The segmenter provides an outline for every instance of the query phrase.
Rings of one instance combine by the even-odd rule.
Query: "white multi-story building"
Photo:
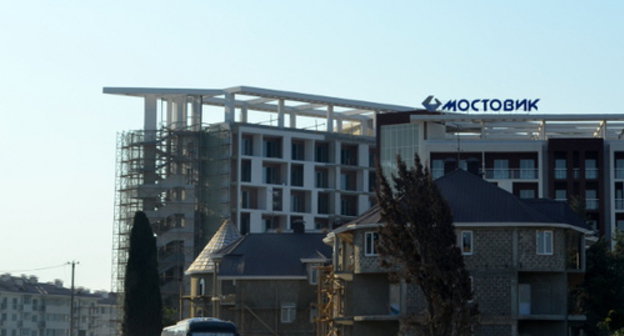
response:
[[[118,323],[115,295],[108,293],[90,293],[82,289],[76,289],[74,299],[74,334],[70,335],[71,290],[67,288],[58,280],[54,283],[40,283],[36,277],[13,277],[8,274],[0,275],[0,336],[111,336],[116,335]]]
[[[183,294],[190,291],[182,275],[225,218],[230,219],[242,232],[289,231],[293,222],[303,222],[307,231],[324,230],[351,219],[367,210],[374,200],[374,172],[373,163],[376,113],[413,110],[409,107],[250,87],[235,87],[225,89],[104,88],[104,93],[137,97],[144,100],[144,129],[120,133],[118,142],[117,199],[115,221],[113,280],[114,288],[122,290],[127,249],[127,239],[134,212],[140,210],[146,213],[158,235],[159,269],[165,306],[180,308]]]
[[[481,176],[521,198],[545,198],[568,201],[572,207],[584,212],[589,225],[601,235],[612,236],[616,230],[624,231],[624,114],[542,114],[508,113],[475,114],[417,111],[407,113],[390,113],[377,115],[377,126],[379,130],[378,145],[381,155],[380,161],[383,167],[392,169],[396,155],[400,154],[406,161],[412,161],[414,152],[418,154],[435,179],[460,167]]]

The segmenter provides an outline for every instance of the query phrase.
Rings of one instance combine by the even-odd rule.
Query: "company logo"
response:
[[[432,95],[429,95],[422,103],[426,110],[433,112],[437,110],[440,110],[448,112],[455,112],[459,111],[463,112],[472,111],[477,112],[504,111],[508,112],[515,111],[523,111],[527,112],[539,110],[537,105],[540,99],[485,99],[475,99],[471,100],[465,99],[456,99],[448,100],[443,104],[436,98]]]

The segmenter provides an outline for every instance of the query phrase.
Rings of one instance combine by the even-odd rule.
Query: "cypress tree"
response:
[[[156,240],[147,217],[143,212],[139,211],[135,213],[130,236],[130,246],[125,276],[124,291],[124,305],[123,336],[159,336],[162,329],[162,306],[159,283]]]
[[[377,248],[382,258],[382,265],[397,271],[397,275],[420,288],[427,307],[424,313],[424,320],[418,318],[418,312],[412,312],[401,319],[401,330],[405,333],[417,332],[422,335],[443,336],[472,335],[472,328],[476,325],[478,311],[475,305],[471,304],[472,293],[470,280],[460,250],[457,246],[451,210],[432,180],[428,170],[423,169],[420,159],[416,155],[414,168],[408,169],[399,156],[397,160],[398,174],[391,177],[391,186],[378,164],[377,171],[379,186],[377,194],[384,226],[380,230]]]

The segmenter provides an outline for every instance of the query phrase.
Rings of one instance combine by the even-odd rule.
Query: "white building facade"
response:
[[[292,230],[292,223],[303,222],[307,231],[323,231],[350,220],[367,210],[374,201],[374,175],[375,117],[377,113],[413,110],[409,107],[242,86],[219,89],[104,88],[104,93],[141,98],[144,103],[144,129],[121,133],[118,140],[117,192],[114,240],[113,288],[122,291],[129,229],[135,211],[145,211],[158,237],[159,263],[164,306],[184,310],[181,297],[191,289],[183,274],[225,218],[231,220],[243,234],[250,232],[282,232]]]
[[[118,322],[115,295],[108,293],[89,293],[82,289],[77,289],[74,299],[74,334],[70,335],[71,290],[62,286],[62,282],[58,281],[54,283],[39,283],[36,277],[13,277],[8,274],[0,275],[0,336],[111,336],[116,335]]]
[[[459,168],[475,173],[521,198],[545,198],[568,201],[570,205],[585,212],[588,225],[601,235],[612,236],[616,230],[624,230],[624,114],[499,114],[472,114],[418,111],[406,113],[391,113],[378,116],[380,160],[384,167],[392,169],[396,155],[400,154],[407,161],[413,161],[413,154],[417,153],[435,179]]]

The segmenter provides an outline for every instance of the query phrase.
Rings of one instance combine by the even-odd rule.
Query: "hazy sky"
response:
[[[428,2],[406,1],[68,1],[0,1],[0,141],[2,152],[0,210],[0,272],[35,274],[45,281],[61,278],[69,285],[70,267],[31,271],[77,259],[76,284],[94,289],[110,289],[116,132],[142,127],[142,100],[101,94],[103,86],[222,88],[247,85],[418,107],[429,93],[441,98],[540,98],[539,108],[542,113],[583,112],[624,112],[621,106],[624,72],[624,1],[468,1]]]

